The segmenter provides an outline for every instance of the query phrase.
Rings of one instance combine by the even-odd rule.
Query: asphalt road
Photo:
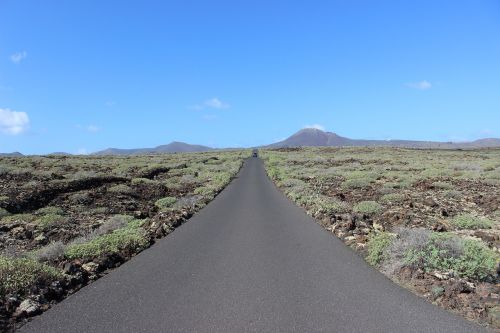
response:
[[[79,291],[23,327],[20,332],[290,332],[480,332],[481,328],[428,303],[396,285],[372,268],[334,236],[323,229],[279,192],[267,177],[260,159],[250,158],[237,178],[210,204],[173,233],[106,276]]]

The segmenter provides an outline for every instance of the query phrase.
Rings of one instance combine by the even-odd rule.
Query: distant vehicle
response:
[[[253,150],[252,156],[254,157],[258,157],[258,153],[257,150]]]

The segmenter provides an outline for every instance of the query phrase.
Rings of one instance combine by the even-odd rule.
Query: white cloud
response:
[[[28,128],[29,124],[29,118],[26,112],[20,112],[12,111],[8,109],[0,109],[0,132],[11,135],[15,135],[19,134],[23,132]]]
[[[78,150],[77,148],[76,154],[79,155],[88,155],[89,153],[87,149],[85,148],[79,148]]]
[[[410,88],[421,90],[427,90],[431,88],[432,86],[432,85],[429,81],[425,80],[421,80],[423,81],[406,83],[406,86]]]
[[[214,97],[215,98],[208,99],[204,101],[204,102],[200,104],[194,105],[190,108],[194,110],[213,109],[219,109],[217,110],[223,109],[227,109],[231,107],[228,103],[222,101],[218,98]]]
[[[25,51],[21,51],[23,52],[18,52],[13,54],[10,56],[10,60],[15,64],[19,64],[22,61],[27,57],[27,52]]]
[[[83,126],[77,123],[76,128],[80,129],[93,133],[97,132],[101,130],[101,128],[95,125],[90,124],[92,125]]]
[[[207,107],[215,109],[226,109],[230,107],[230,105],[224,102],[223,102],[217,98],[211,98],[213,99],[206,100],[204,104]]]
[[[86,128],[86,129],[88,132],[92,132],[94,133],[100,131],[100,128],[94,125],[88,125]]]
[[[108,107],[111,107],[116,105],[116,102],[113,100],[110,100],[106,101],[105,105]]]
[[[308,125],[304,126],[304,128],[313,129],[317,129],[323,131],[325,131],[325,127],[319,124],[311,124],[313,125]]]

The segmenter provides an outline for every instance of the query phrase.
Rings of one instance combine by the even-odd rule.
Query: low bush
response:
[[[97,236],[110,233],[115,230],[125,227],[131,222],[133,221],[133,217],[132,216],[122,215],[115,215],[113,216],[107,220],[91,233]]]
[[[368,254],[366,260],[372,265],[379,265],[383,261],[386,250],[394,239],[394,235],[386,232],[380,232],[382,233],[373,234],[370,237],[368,243]]]
[[[200,186],[202,187],[197,187],[194,191],[195,194],[200,195],[201,195],[208,198],[212,197],[215,193],[215,191],[213,188],[206,186]]]
[[[34,259],[40,262],[51,262],[63,257],[64,253],[66,247],[64,243],[60,241],[56,241],[49,244],[31,253],[29,256]]]
[[[451,220],[451,224],[460,229],[487,229],[492,228],[494,222],[486,218],[474,216],[469,214],[464,214],[453,217]]]
[[[166,210],[170,208],[177,202],[177,198],[173,197],[165,197],[160,199],[155,202],[155,206],[156,206],[161,210]]]
[[[398,203],[403,201],[404,199],[404,195],[400,193],[388,193],[390,194],[383,195],[380,200],[385,203]]]
[[[203,204],[203,196],[199,195],[195,195],[191,196],[188,196],[179,198],[174,204],[173,207],[175,209],[190,208],[194,208],[195,206]]]
[[[134,178],[131,180],[131,184],[133,185],[150,184],[155,184],[156,182],[156,181],[146,178]]]
[[[134,192],[134,190],[130,187],[124,184],[120,184],[110,187],[108,190],[108,192],[115,194],[133,194]]]
[[[33,222],[36,218],[36,216],[31,214],[25,213],[23,214],[15,214],[6,216],[2,218],[2,222],[6,223],[15,222],[24,223],[28,223]]]
[[[344,213],[350,211],[350,207],[347,203],[337,200],[337,199],[324,196],[320,196],[316,198],[314,197],[310,198],[309,202],[313,204],[312,205],[317,213],[322,213],[327,215],[331,215],[340,213]]]
[[[452,271],[459,276],[478,280],[482,280],[489,276],[494,276],[496,273],[496,267],[500,259],[500,255],[493,250],[489,249],[483,242],[476,240],[468,239],[464,239],[452,234],[446,233],[438,233],[423,229],[417,229],[401,228],[397,230],[397,237],[387,246],[383,249],[382,253],[377,257],[382,259],[377,262],[382,264],[383,270],[389,273],[393,273],[406,266],[415,269],[420,269],[427,272],[432,271]]]
[[[67,218],[57,214],[51,213],[42,216],[38,218],[35,222],[37,226],[45,230],[46,229],[50,228],[56,225],[61,225],[66,223],[67,222]]]
[[[4,217],[12,215],[5,209],[3,208],[0,208],[0,219],[4,218]]]
[[[463,242],[463,254],[459,258],[455,269],[460,276],[481,280],[490,275],[494,277],[500,258],[499,254],[485,245],[485,244],[480,241],[469,239],[465,239]]]
[[[111,233],[102,235],[82,244],[77,242],[69,244],[65,251],[65,256],[70,259],[83,259],[96,257],[106,253],[118,253],[125,250],[133,252],[139,251],[147,247],[148,241],[145,236],[145,232],[140,226],[142,225],[142,221],[136,220],[132,220],[126,227],[115,230]]]
[[[21,294],[25,294],[34,285],[46,284],[62,277],[62,273],[55,268],[49,266],[38,262],[32,259],[24,258],[11,258],[0,256],[0,295],[5,295],[10,293]]]
[[[62,208],[53,206],[46,206],[48,207],[41,208],[36,211],[37,214],[44,215],[51,215],[49,214],[58,215],[62,215],[64,214],[64,210]]]
[[[444,193],[444,196],[449,199],[461,199],[463,196],[462,192],[461,192],[457,190],[449,190]]]
[[[358,213],[365,214],[375,214],[379,213],[382,209],[381,205],[374,201],[361,201],[354,206],[354,211]]]
[[[369,178],[352,178],[354,179],[349,179],[345,180],[342,184],[342,188],[347,189],[360,189],[369,187],[373,181]]]

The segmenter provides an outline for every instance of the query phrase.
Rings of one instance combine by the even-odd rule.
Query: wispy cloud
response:
[[[109,100],[105,102],[105,104],[107,107],[111,107],[116,105],[116,102],[113,100]]]
[[[27,52],[25,51],[21,51],[23,52],[18,52],[13,54],[10,56],[10,60],[15,64],[18,64],[24,60],[27,56]]]
[[[88,125],[86,128],[87,131],[90,132],[96,132],[100,131],[100,128],[94,125]]]
[[[213,109],[217,109],[219,110],[224,109],[228,109],[231,107],[228,103],[221,101],[219,98],[215,97],[206,100],[202,103],[191,106],[190,108],[194,110]]]
[[[0,132],[6,134],[11,135],[15,135],[20,134],[25,131],[29,126],[29,118],[26,112],[19,112],[8,109],[0,109]]]
[[[325,131],[325,127],[323,125],[317,124],[313,124],[311,125],[307,125],[303,127],[305,128],[312,129],[316,129],[320,130]]]
[[[101,128],[95,125],[89,125],[83,126],[77,123],[76,128],[84,130],[91,133],[95,133],[100,131],[101,129]]]
[[[419,90],[427,90],[431,88],[432,88],[432,84],[429,81],[425,80],[421,80],[423,81],[415,82],[410,82],[405,84],[407,87]]]

